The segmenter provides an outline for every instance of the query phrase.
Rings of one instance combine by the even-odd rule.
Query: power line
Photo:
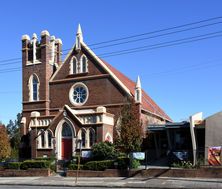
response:
[[[189,65],[180,67],[175,68],[177,69],[172,69],[164,71],[151,73],[149,74],[144,74],[146,75],[153,76],[167,74],[173,73],[172,74],[184,72],[188,71],[192,70],[191,71],[199,69],[210,68],[208,67],[222,66],[221,62],[222,60],[222,58],[220,58],[218,59],[209,61],[196,64]],[[218,62],[220,63],[212,64],[212,63],[214,62]]]
[[[101,46],[102,47],[91,48],[94,49],[99,49],[108,47],[120,45],[134,42],[141,41],[149,39],[151,39],[164,36],[175,34],[183,32],[192,30],[201,28],[214,25],[217,24],[221,24],[222,22],[218,22],[210,24],[209,24],[196,27],[194,27],[186,29],[175,31],[162,34],[152,36],[138,39],[127,41],[113,44],[109,45]]]
[[[14,62],[8,62],[0,64],[0,66],[4,65],[8,65],[12,64],[21,63],[21,61],[16,61]]]
[[[117,56],[126,54],[130,54],[140,52],[157,49],[167,47],[179,45],[189,43],[200,41],[208,39],[222,36],[222,31],[218,31],[218,32],[209,33],[201,35],[185,38],[180,39],[171,41],[164,42],[146,46],[139,47],[128,49],[116,51],[108,53],[104,53],[97,56],[103,57],[101,58],[108,57]],[[17,67],[15,68],[3,69],[1,70],[0,68],[0,73],[10,72],[17,71],[21,70],[21,67]],[[219,34],[220,35],[215,35],[215,34]],[[209,35],[213,35],[214,36],[209,36]]]
[[[116,56],[127,54],[129,54],[139,52],[151,50],[167,47],[179,45],[189,43],[200,41],[208,39],[217,37],[221,37],[222,35],[221,33],[221,35],[217,35],[213,36],[205,37],[198,39],[189,40],[182,42],[178,42],[176,43],[175,41],[181,41],[185,39],[180,40],[176,40],[175,39],[174,44],[173,41],[166,42],[162,43],[162,46],[161,43],[157,44],[149,45],[151,46],[146,46],[146,49],[145,46],[131,49],[126,49],[121,51],[117,51],[109,53],[106,53],[98,55],[99,56],[103,57],[101,58]],[[104,56],[101,56],[105,54],[108,54]],[[163,45],[165,44],[169,44],[167,45]],[[171,44],[168,43],[173,43]]]
[[[18,67],[18,68],[4,69],[0,70],[0,74],[2,74],[10,72],[20,71],[21,69],[21,67]]]
[[[10,59],[0,60],[0,62],[7,62],[17,60],[22,58],[14,58]]]
[[[0,91],[0,94],[11,94],[12,93],[17,95],[19,92],[19,94],[23,92],[21,91]]]
[[[107,43],[123,40],[137,37],[147,35],[161,32],[170,30],[175,29],[181,28],[184,27],[193,25],[201,23],[210,21],[220,19],[222,18],[222,16],[217,16],[219,17],[215,17],[211,18],[198,21],[185,24],[177,26],[167,28],[158,30],[153,30],[155,31],[140,34],[128,36],[129,37],[124,37],[111,40],[101,42],[97,43],[91,44],[88,46],[93,46],[102,44]]]
[[[134,35],[129,36],[115,39],[111,40],[109,40],[97,43],[91,44],[88,46],[95,46],[97,45],[109,43],[119,41],[133,38],[148,35],[158,33],[165,31],[176,29],[184,27],[198,24],[215,20],[222,19],[222,16],[217,16],[219,17],[215,17],[198,21],[197,22],[193,22],[177,26],[167,28],[153,31],[152,32],[148,32],[140,34]],[[185,31],[187,31],[200,28],[209,26],[222,23],[222,22],[216,22],[214,23],[208,24],[191,28],[185,29],[179,31],[171,32],[165,34],[161,34],[156,36],[151,36],[151,38],[164,36]],[[128,43],[143,40],[148,39],[150,38],[141,38],[143,39],[138,39],[125,42],[120,42],[122,43],[108,45],[100,47],[96,47],[93,49],[104,48],[110,46],[118,45]],[[8,62],[16,60],[20,60],[23,58],[11,58],[13,59],[8,59],[0,60],[0,63],[4,62]],[[63,52],[68,51],[72,48],[70,48],[68,49],[63,50]],[[1,65],[7,65],[6,63],[4,64],[0,64]],[[16,61],[15,63],[17,63]]]

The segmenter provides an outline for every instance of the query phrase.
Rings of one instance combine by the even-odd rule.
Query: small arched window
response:
[[[80,71],[81,73],[85,73],[88,72],[88,62],[87,64],[88,61],[86,56],[84,55],[83,54],[81,58]]]
[[[87,140],[86,136],[87,138],[86,134],[86,130],[83,128],[80,130],[79,130],[78,134],[78,138],[81,142],[81,148],[86,148],[86,145],[87,141],[85,140]]]
[[[77,71],[77,59],[74,57],[72,62],[73,66],[72,64],[73,68],[73,73],[74,75]]]
[[[70,74],[74,74],[78,73],[78,62],[75,56],[71,59],[70,66]]]
[[[49,129],[48,131],[48,147],[51,148],[52,146],[52,133]]]
[[[44,148],[45,146],[45,133],[43,132],[41,132],[41,147]]]
[[[39,87],[40,83],[38,78],[37,75],[34,74],[30,76],[29,83],[29,100],[32,101],[38,101],[39,99]]]
[[[72,131],[69,125],[65,122],[63,125],[62,132],[62,137],[70,137],[68,138],[72,137]]]
[[[53,136],[52,132],[51,130],[47,130],[45,131],[42,129],[38,131],[38,136],[37,138],[38,144],[37,148],[40,149],[45,148],[43,149],[51,148],[49,149],[53,148],[53,142],[52,144]]]
[[[86,134],[85,130],[82,130],[81,134],[82,144],[82,148],[85,148],[86,144]]]
[[[33,101],[37,101],[38,99],[38,80],[34,75],[33,80],[33,84],[32,82],[33,86]]]
[[[89,145],[92,146],[95,142],[95,133],[94,129],[91,128],[89,131]]]

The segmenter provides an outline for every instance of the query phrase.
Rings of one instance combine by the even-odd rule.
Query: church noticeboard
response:
[[[132,155],[133,158],[139,160],[144,160],[145,158],[145,153],[143,152],[133,152]]]
[[[82,151],[81,153],[81,157],[84,158],[90,158],[92,155],[92,151]]]

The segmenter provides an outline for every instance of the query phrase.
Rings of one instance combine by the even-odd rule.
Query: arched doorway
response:
[[[64,124],[63,122],[62,129],[62,138],[61,143],[62,141],[61,146],[61,157],[64,161],[65,160],[71,159],[72,155],[72,131],[70,126],[65,122]]]
[[[75,144],[76,138],[76,134],[74,126],[71,121],[67,118],[63,118],[58,124],[55,133],[56,146],[55,150],[56,156],[58,160],[67,160],[71,159],[76,147]]]

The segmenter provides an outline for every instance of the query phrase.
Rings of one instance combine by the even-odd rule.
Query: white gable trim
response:
[[[130,91],[118,78],[109,68],[105,65],[91,49],[82,41],[80,42],[81,44],[94,59],[107,71],[116,82],[120,85],[123,90],[127,92],[131,97],[132,95]],[[53,80],[61,68],[67,60],[69,56],[70,56],[73,51],[75,47],[75,43],[72,48],[69,52],[64,60],[64,63],[62,63],[58,69],[56,71],[50,80],[50,81],[54,81]]]
[[[75,47],[75,45],[74,45],[69,52],[65,58],[63,62],[58,68],[49,81],[49,82],[53,81],[53,80],[61,68],[67,60],[69,56],[70,56],[73,51]]]
[[[108,72],[115,81],[117,81],[118,85],[119,84],[131,97],[132,95],[130,91],[118,78],[108,67],[104,64],[92,50],[82,41],[81,44],[88,52],[104,69]]]

